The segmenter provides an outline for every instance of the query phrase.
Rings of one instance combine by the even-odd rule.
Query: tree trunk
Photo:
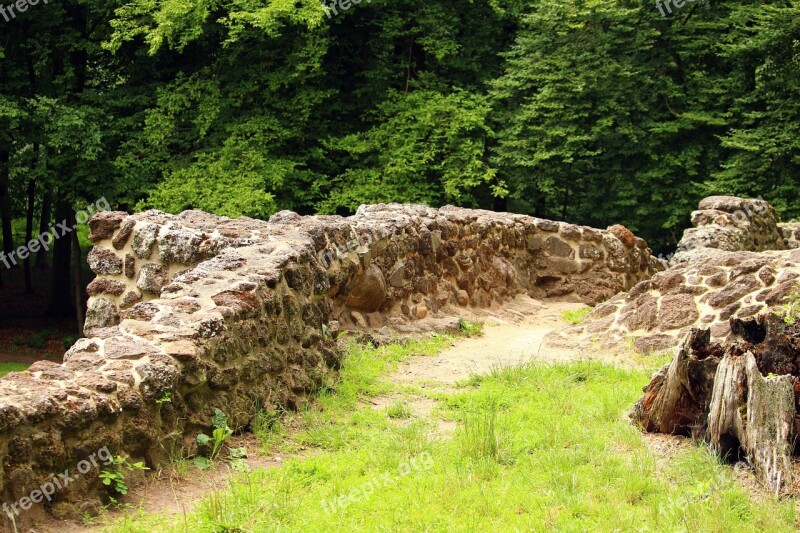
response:
[[[73,289],[77,322],[77,329],[78,335],[82,335],[85,319],[85,302],[83,293],[82,274],[82,257],[77,232],[75,230],[71,235],[72,255]]]
[[[33,238],[33,229],[35,209],[35,180],[30,180],[28,184],[27,193],[27,197],[26,230],[25,243],[29,243]],[[29,254],[24,261],[25,294],[34,294],[31,272],[31,259]]]
[[[8,150],[4,148],[0,148],[0,217],[2,225],[3,251],[7,256],[11,254],[14,248],[12,229],[12,218],[9,185],[9,172],[10,156]]]
[[[71,240],[69,235],[61,236],[59,230],[55,229],[58,235],[53,244],[52,290],[47,311],[47,316],[66,318],[74,317],[70,286],[70,270]],[[57,221],[70,221],[72,216],[72,210],[69,203],[63,199],[57,199],[55,212]]]
[[[647,431],[692,435],[705,438],[718,453],[730,461],[747,460],[764,483],[777,494],[792,482],[792,457],[798,418],[795,406],[798,399],[795,392],[800,390],[800,355],[795,347],[800,341],[800,326],[786,326],[778,316],[768,314],[751,319],[731,320],[731,331],[738,336],[737,341],[723,345],[710,343],[708,330],[691,329],[672,362],[655,375],[631,414],[632,420]]]
[[[720,363],[714,378],[714,385],[708,418],[708,425],[709,443],[722,457],[730,461],[737,461],[741,459],[744,451],[742,444],[744,440],[745,430],[741,409],[747,405],[747,362],[745,356],[736,356],[726,355]]]
[[[686,337],[676,352],[674,359],[653,376],[652,381],[646,389],[644,397],[637,403],[631,418],[648,432],[656,432],[697,436],[705,425],[705,417],[711,397],[713,378],[719,362],[718,350],[708,350],[710,338],[709,330],[693,329]]]
[[[759,370],[753,355],[748,352],[747,357],[748,391],[746,437],[745,448],[752,461],[757,473],[777,495],[784,485],[790,486],[792,481],[792,473],[791,456],[794,445],[795,395],[791,377],[786,375],[766,380]]]
[[[52,190],[48,185],[45,189],[42,201],[39,229],[39,236],[49,231],[49,227],[51,222],[52,206],[53,197]],[[48,251],[43,248],[37,253],[36,260],[36,267],[40,269],[46,269],[48,265],[47,261]]]
[[[493,197],[493,210],[497,212],[508,212],[508,201],[507,197]]]

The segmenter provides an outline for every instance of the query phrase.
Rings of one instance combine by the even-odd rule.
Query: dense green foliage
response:
[[[366,0],[328,17],[319,0],[65,0],[36,5],[0,26],[0,194],[14,219],[25,216],[27,189],[34,182],[37,213],[47,192],[77,208],[104,195],[118,208],[180,210],[193,207],[227,215],[266,217],[279,209],[347,214],[362,203],[392,201],[498,208],[599,226],[623,222],[660,252],[673,247],[699,198],[710,193],[763,195],[787,218],[800,215],[793,201],[800,162],[800,12],[798,1],[689,3],[664,18],[653,2],[580,0],[443,0]]]

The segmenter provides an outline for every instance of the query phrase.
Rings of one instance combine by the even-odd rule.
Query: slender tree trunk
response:
[[[25,243],[29,243],[33,238],[33,231],[35,204],[35,192],[36,186],[34,180],[30,180],[28,184],[27,193],[27,201],[28,201],[26,217],[26,226]],[[33,295],[34,291],[31,274],[31,258],[29,254],[24,261],[25,293]],[[37,144],[34,151],[38,152],[38,146]]]
[[[75,316],[71,297],[70,274],[71,241],[69,235],[61,236],[59,230],[55,230],[59,234],[53,245],[52,289],[46,315],[53,317],[70,318]],[[55,214],[57,222],[70,221],[72,212],[70,205],[65,199],[59,198],[56,202]]]
[[[73,289],[77,323],[77,331],[80,336],[82,334],[85,318],[85,303],[83,291],[82,274],[82,257],[77,232],[76,230],[71,234],[72,254]]]
[[[547,205],[546,200],[543,195],[540,196],[535,205],[534,212],[534,216],[541,218],[545,217],[546,213]]]
[[[53,197],[52,190],[49,186],[46,187],[43,195],[39,228],[39,236],[49,231],[49,226],[51,222],[52,205]],[[36,267],[40,269],[46,269],[48,265],[47,259],[48,251],[43,248],[37,253],[36,262]]]
[[[9,164],[10,156],[7,148],[0,148],[0,216],[2,223],[3,251],[9,256],[14,249],[12,229],[11,210],[11,205],[9,193]]]

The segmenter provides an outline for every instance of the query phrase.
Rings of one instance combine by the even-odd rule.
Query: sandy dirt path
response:
[[[579,359],[582,355],[569,350],[542,349],[543,338],[550,332],[568,325],[563,316],[564,311],[581,309],[585,305],[579,303],[551,302],[545,304],[526,297],[519,297],[494,316],[483,316],[483,333],[481,337],[460,339],[436,356],[414,357],[401,364],[397,372],[393,374],[392,381],[401,384],[418,383],[432,380],[451,385],[474,374],[483,374],[498,366],[509,366],[531,361],[562,361]]]

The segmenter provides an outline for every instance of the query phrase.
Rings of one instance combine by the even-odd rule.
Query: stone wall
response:
[[[587,349],[626,350],[629,346],[638,352],[645,353],[674,348],[692,327],[708,328],[714,341],[722,342],[730,334],[730,317],[741,319],[759,314],[782,303],[800,277],[800,250],[757,252],[733,252],[709,249],[700,249],[689,253],[685,261],[638,284],[626,294],[620,294],[596,307],[583,323],[548,336],[547,345],[554,347],[567,347]]]
[[[638,284],[628,294],[620,294],[596,308],[582,324],[550,335],[547,340],[548,346],[586,349],[625,350],[629,348],[645,353],[676,347],[692,327],[710,328],[713,341],[723,341],[730,332],[729,319],[741,319],[762,313],[784,301],[800,274],[800,254],[793,250],[800,247],[800,225],[793,223],[777,224],[774,207],[762,200],[713,195],[701,201],[698,210],[692,213],[692,222],[697,227],[686,230],[668,269]]]
[[[685,230],[672,263],[684,261],[688,251],[707,248],[731,251],[750,251],[783,250],[787,248],[782,231],[778,227],[775,209],[766,201],[758,199],[747,199],[729,196],[711,196],[702,200],[697,210],[692,213],[691,220],[694,227]]]
[[[800,223],[793,219],[792,221],[778,224],[779,229],[785,242],[787,247],[791,249],[800,248]]]
[[[341,357],[328,333],[340,326],[401,327],[434,316],[456,314],[465,307],[489,308],[523,292],[539,298],[569,298],[595,304],[650,277],[659,266],[644,242],[619,225],[603,231],[524,216],[446,207],[441,209],[396,205],[363,206],[354,217],[304,217],[281,211],[268,222],[243,218],[233,220],[190,210],[177,216],[151,211],[130,216],[119,212],[101,213],[92,218],[90,239],[96,243],[88,262],[98,276],[89,286],[90,298],[84,337],[64,355],[64,363],[38,362],[27,371],[0,378],[0,491],[5,502],[18,500],[40,484],[104,446],[154,467],[169,439],[192,447],[196,433],[207,429],[215,407],[227,412],[233,427],[247,427],[258,405],[281,405],[290,408],[332,378]],[[97,489],[96,470],[54,496],[53,509]]]

